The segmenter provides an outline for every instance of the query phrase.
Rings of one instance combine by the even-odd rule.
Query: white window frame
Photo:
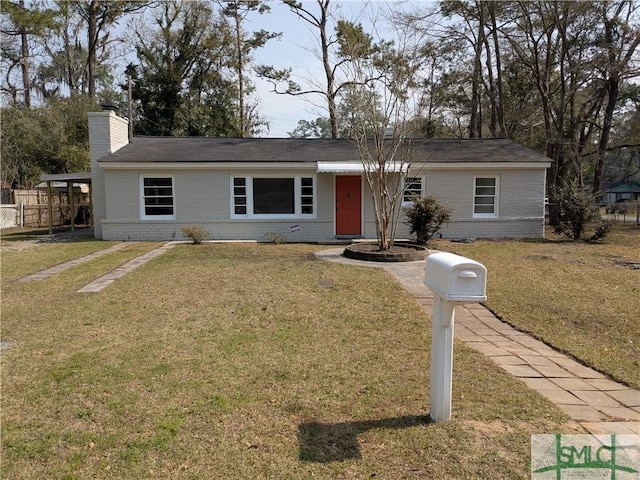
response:
[[[406,186],[411,183],[415,179],[420,181],[420,189],[419,196],[422,197],[425,195],[425,176],[408,176],[404,178],[402,206],[412,206],[414,203],[407,198],[407,193]]]
[[[175,180],[174,175],[158,174],[139,174],[139,194],[140,216],[141,220],[175,220],[176,216]],[[144,180],[150,178],[171,178],[171,194],[172,202],[171,206],[174,214],[168,215],[149,215],[146,213],[146,209],[144,189]]]
[[[500,177],[495,175],[479,175],[474,177],[472,201],[472,208],[473,218],[495,218],[499,217],[500,180]],[[493,179],[495,182],[495,190],[493,195],[485,195],[487,194],[479,195],[477,193],[478,184],[478,179]],[[493,198],[493,213],[476,213],[476,198]]]
[[[248,212],[249,206],[248,177],[238,176],[236,177],[231,177],[231,209],[232,217],[236,216],[240,218],[246,217]],[[244,207],[245,213],[236,213],[236,207]],[[244,204],[240,204],[236,205],[236,198],[244,198]],[[243,180],[244,185],[236,185],[235,179]],[[244,189],[244,194],[241,193],[241,189]],[[238,189],[238,193],[236,193],[236,189]]]
[[[313,219],[317,217],[317,179],[315,175],[259,174],[261,175],[234,175],[230,176],[230,218],[235,219],[245,219],[249,218],[254,219]],[[253,181],[254,178],[292,178],[294,181],[294,213],[290,214],[277,213],[273,214],[254,214]],[[246,192],[246,214],[235,214],[235,207],[234,182],[236,178],[245,178]],[[311,178],[313,191],[312,200],[312,209],[313,213],[302,213],[302,178]],[[309,198],[309,195],[304,195],[305,198]]]

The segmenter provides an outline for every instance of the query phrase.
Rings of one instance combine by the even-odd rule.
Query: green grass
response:
[[[39,283],[19,284],[3,278],[2,341],[10,344],[2,353],[2,479],[69,478],[152,478],[291,478],[467,478],[508,479],[529,477],[529,438],[532,433],[573,432],[576,427],[551,404],[482,356],[458,343],[455,347],[453,421],[435,424],[428,422],[430,328],[428,315],[384,270],[333,264],[315,259],[312,252],[324,247],[303,245],[208,245],[181,245],[129,274],[97,294],[79,294],[74,291],[103,270],[122,261],[116,256],[100,265],[84,264]],[[13,265],[28,262],[28,257],[3,256],[3,268],[14,276],[32,269]],[[67,256],[73,244],[38,246],[32,254],[44,256],[46,250],[59,248],[57,256]],[[89,241],[95,248],[106,244]]]
[[[510,324],[539,338],[602,372],[635,388],[640,388],[640,270],[631,268],[630,263],[640,263],[640,227],[626,227],[613,234],[601,243],[569,242],[553,236],[543,241],[478,241],[468,244],[438,241],[431,246],[441,250],[451,251],[474,259],[484,264],[488,270],[487,293],[487,306]]]

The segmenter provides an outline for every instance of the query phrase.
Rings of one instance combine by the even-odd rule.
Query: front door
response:
[[[335,177],[336,181],[336,235],[352,235],[357,236],[361,235],[362,210],[361,199],[361,176],[339,175]]]

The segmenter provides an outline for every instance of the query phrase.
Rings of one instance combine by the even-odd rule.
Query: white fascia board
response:
[[[362,162],[331,162],[317,161],[317,173],[364,173],[364,168]]]
[[[422,163],[414,162],[411,166],[411,171],[418,170],[422,171],[437,170],[502,170],[525,169],[545,169],[550,167],[551,162],[452,162],[432,163],[428,162]]]
[[[323,161],[317,161],[317,173],[362,173],[366,171],[373,172],[378,171],[378,165],[374,162],[368,162],[364,163],[360,161],[356,162],[335,162],[331,161],[327,162]],[[406,172],[410,164],[401,162],[388,162],[386,165],[386,172],[393,173]]]
[[[339,165],[335,163],[333,169],[329,167],[330,161],[323,169],[315,162],[112,162],[98,162],[99,166],[106,170],[170,170],[174,171],[179,170],[309,170],[322,173],[327,172],[361,172],[365,169],[362,164],[351,163]],[[440,162],[436,163],[426,162],[412,162],[409,171],[448,170],[474,170],[483,169],[487,170],[538,169],[550,168],[551,162]],[[400,170],[397,165],[391,165],[391,171],[396,172]],[[404,164],[402,171],[406,171],[408,164]]]
[[[182,170],[307,170],[316,171],[316,162],[98,162],[98,165],[106,170],[169,170],[173,171]]]
[[[86,180],[91,180],[91,172],[84,172],[80,173],[75,173],[53,174],[44,174],[40,176],[40,181],[70,181],[77,180],[81,181]]]

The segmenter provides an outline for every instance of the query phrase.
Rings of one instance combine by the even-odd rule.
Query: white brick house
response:
[[[372,204],[355,146],[348,140],[254,139],[186,137],[138,137],[128,142],[127,121],[108,111],[89,114],[90,149],[93,190],[95,237],[107,240],[159,240],[182,239],[181,226],[198,225],[209,231],[211,240],[259,240],[269,233],[280,233],[289,241],[329,241],[339,238],[376,238]],[[417,139],[408,192],[426,195],[433,193],[441,203],[453,207],[453,219],[440,231],[445,238],[482,237],[502,238],[509,237],[535,238],[544,236],[545,173],[551,162],[548,158],[506,139],[455,140]],[[401,220],[397,238],[408,238],[408,228]]]

